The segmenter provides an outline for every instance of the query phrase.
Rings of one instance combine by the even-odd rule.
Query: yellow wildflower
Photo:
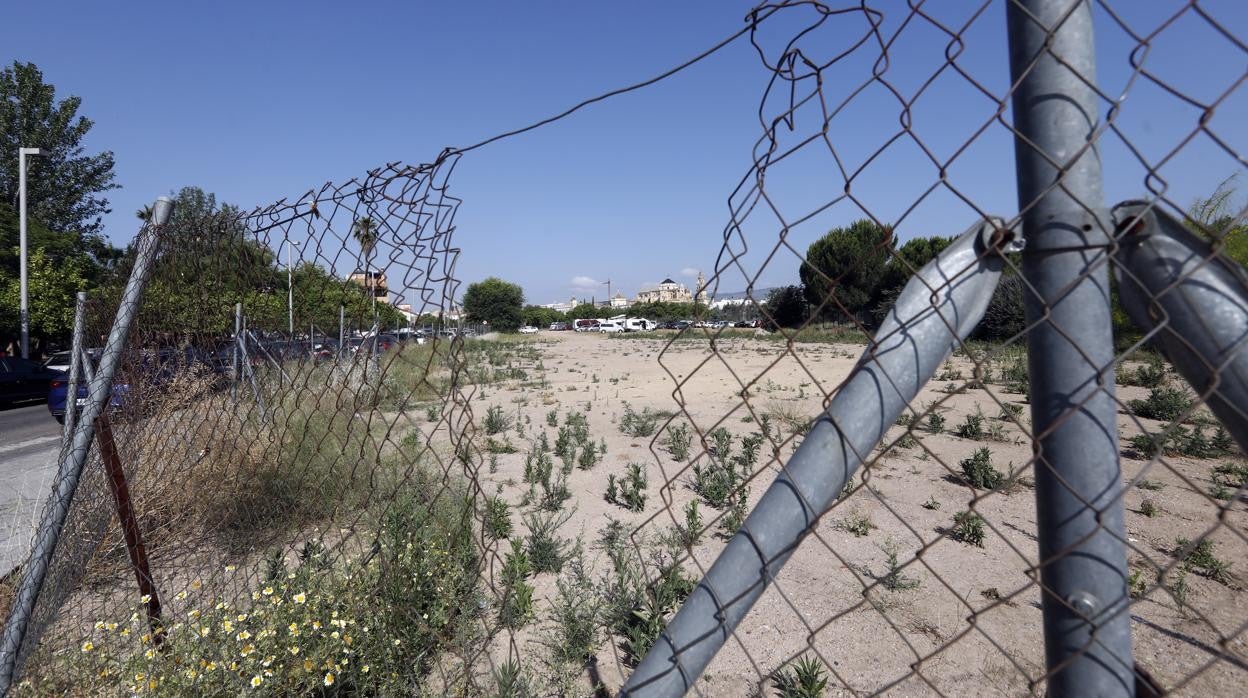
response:
[[[201,636],[206,637],[210,635],[211,631],[210,626],[202,626],[200,629]]]
[[[147,676],[142,672],[140,672],[135,674],[134,680],[137,682],[142,682]]]
[[[252,600],[259,600],[261,594],[257,591],[253,591],[251,595]]]
[[[227,632],[233,631],[233,624],[230,620],[226,619],[222,624],[222,629]]]
[[[314,667],[314,663],[311,660],[305,659],[303,665],[305,671],[312,671]]]
[[[100,630],[104,628],[105,625],[103,621],[96,621],[94,625],[95,630]]]
[[[81,651],[85,653],[90,652],[94,649],[93,643],[89,640],[83,643],[81,647]]]
[[[206,671],[212,671],[216,670],[217,666],[215,662],[210,661],[204,667]]]
[[[140,597],[140,604],[148,604],[151,600],[151,595],[145,594]]]
[[[368,673],[370,670],[370,666],[366,664],[361,667],[361,672],[364,673]]]
[[[256,675],[251,678],[250,684],[252,688],[257,688],[263,683],[263,679],[258,675]]]
[[[266,586],[263,590],[263,594],[267,596],[272,595],[274,592],[274,588],[271,586]]]
[[[254,644],[249,643],[240,650],[240,656],[246,657],[255,652],[255,648]]]
[[[156,653],[153,649],[148,649],[144,654],[145,659],[150,660],[154,658]]]
[[[199,675],[194,668],[188,668],[185,673],[185,676],[190,679],[194,679]]]
[[[174,597],[179,600],[183,600],[187,598],[187,592],[184,590],[178,592]]]
[[[296,603],[301,604],[306,603],[306,594],[303,592],[298,592],[293,598]]]
[[[248,616],[247,617],[247,613],[237,614],[236,619],[238,622],[242,622],[246,620]]]
[[[125,627],[120,631],[119,635],[123,637],[128,637],[130,633],[131,632],[129,627]]]
[[[202,613],[197,609],[193,609],[187,613],[188,618],[195,619],[199,617]]]
[[[251,638],[250,632],[246,630],[243,630],[236,635],[236,640],[241,641],[247,640],[247,639]]]
[[[300,648],[296,646],[293,646],[288,648],[289,652],[293,655],[297,656],[300,652]]]
[[[238,568],[234,565],[226,565],[224,569],[228,572],[231,572]]]
[[[336,639],[338,639],[340,635],[338,631],[335,631],[331,633],[331,638]]]
[[[335,681],[335,676],[332,672],[326,674],[323,680],[324,686],[332,686]]]
[[[321,628],[321,624],[318,620],[314,620],[312,623],[312,627],[314,630],[318,630]]]
[[[263,667],[267,667],[270,666],[276,657],[272,655],[270,655],[261,662]]]
[[[229,605],[224,602],[218,602],[215,607],[216,610],[220,610],[227,609]]]
[[[283,598],[276,596],[271,599],[273,606],[280,606],[283,602]]]
[[[106,624],[106,629],[109,631],[113,631],[117,629],[118,625],[119,624],[115,622],[111,622]]]
[[[201,588],[202,584],[200,580],[194,580],[191,585],[192,588],[197,590]]]

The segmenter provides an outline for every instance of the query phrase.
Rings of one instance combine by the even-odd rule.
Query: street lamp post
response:
[[[26,184],[26,156],[31,155],[37,155],[41,153],[40,149],[21,147],[19,151],[19,236],[20,258],[20,347],[22,359],[29,359],[29,316],[28,293],[27,251],[27,207]]]
[[[291,248],[300,244],[291,240],[286,239],[286,245],[288,268],[288,310],[289,332],[292,342],[294,338],[293,305],[293,269],[291,261]]]

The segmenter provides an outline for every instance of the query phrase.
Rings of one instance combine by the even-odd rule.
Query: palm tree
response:
[[[135,214],[138,219],[142,221],[147,222],[151,220],[153,213],[153,209],[151,205],[146,205],[136,211]]]
[[[365,259],[366,267],[365,273],[366,283],[372,298],[372,305],[374,316],[376,316],[375,283],[371,268],[371,259],[377,240],[376,222],[369,216],[356,220],[353,227],[353,236],[359,244]]]

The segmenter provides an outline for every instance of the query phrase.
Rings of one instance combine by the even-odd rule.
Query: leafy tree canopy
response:
[[[18,198],[19,164],[14,156],[20,147],[38,147],[41,155],[28,159],[28,212],[55,232],[77,232],[96,243],[101,243],[102,215],[111,211],[103,193],[118,188],[114,181],[114,158],[110,151],[89,155],[82,143],[94,122],[78,114],[82,99],[73,95],[57,101],[54,86],[44,82],[43,75],[34,64],[16,62],[0,71],[0,152],[6,153],[0,160],[0,200],[16,207]]]
[[[801,326],[808,320],[809,312],[804,291],[801,286],[790,285],[773,289],[769,294],[765,302],[765,312],[769,318],[769,324],[773,327],[797,328]]]
[[[523,320],[524,293],[521,287],[494,277],[490,277],[480,282],[470,284],[465,292],[463,305],[470,321],[488,323],[492,329],[503,332],[514,332],[520,327]]]
[[[826,318],[859,320],[870,309],[875,292],[893,250],[892,230],[865,219],[856,221],[846,227],[834,229],[810,245],[806,254],[806,263],[799,268],[799,275],[812,311]]]

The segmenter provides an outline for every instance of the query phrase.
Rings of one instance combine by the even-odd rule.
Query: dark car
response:
[[[26,400],[41,400],[47,398],[50,381],[65,375],[61,372],[49,369],[37,362],[17,357],[0,358],[0,405]]]
[[[222,381],[229,370],[228,358],[221,350],[212,351],[196,348],[166,349],[145,352],[135,361],[125,366],[113,382],[109,403],[111,408],[120,408],[131,391],[131,383],[141,389],[158,389],[169,384],[177,375],[191,370]],[[61,374],[50,382],[46,393],[49,412],[59,422],[63,422],[68,402],[68,376]],[[80,378],[75,401],[76,409],[85,406],[88,396],[87,380]],[[99,360],[99,356],[92,356],[93,363]]]

